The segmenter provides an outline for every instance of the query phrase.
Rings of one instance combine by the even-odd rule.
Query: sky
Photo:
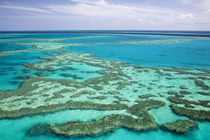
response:
[[[18,30],[199,30],[210,31],[210,0],[0,0],[0,30],[2,31],[11,30],[9,31]]]

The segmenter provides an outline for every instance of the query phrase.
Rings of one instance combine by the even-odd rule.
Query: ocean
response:
[[[117,140],[139,139],[146,140],[206,140],[210,138],[210,31],[118,31],[20,31],[0,32],[0,140],[7,140],[11,139],[18,140],[61,140],[65,139],[86,140],[94,139]]]

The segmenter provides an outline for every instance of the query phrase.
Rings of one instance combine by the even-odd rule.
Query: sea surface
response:
[[[60,48],[63,51],[68,51],[74,53],[90,53],[99,59],[125,62],[125,64],[149,67],[162,68],[179,68],[202,69],[210,70],[210,32],[194,31],[24,31],[14,32],[0,32],[0,52],[22,50],[29,50],[33,48],[33,45],[21,45],[21,43],[33,42],[34,39],[55,39],[68,38],[64,40],[58,40],[57,42],[77,44],[75,43],[81,43],[81,45],[71,45]],[[67,122],[68,120],[87,121],[105,116],[113,113],[108,111],[84,110],[61,110],[56,112],[36,115],[13,119],[0,119],[0,140],[54,140],[72,139],[79,140],[140,140],[210,140],[210,123],[206,121],[197,121],[198,127],[183,135],[169,132],[159,129],[150,131],[138,132],[131,131],[123,128],[118,129],[113,132],[95,137],[70,138],[66,137],[51,135],[34,136],[32,137],[26,135],[28,129],[38,124],[63,123]],[[65,72],[60,69],[55,71],[27,70],[26,64],[41,62],[46,60],[40,59],[43,57],[56,55],[57,51],[40,50],[33,51],[27,51],[20,53],[12,53],[6,56],[0,56],[0,91],[17,90],[23,82],[31,77],[37,77],[36,73],[40,72],[47,75],[42,78],[61,79],[68,79],[82,82],[92,78],[101,76],[100,74],[95,72],[103,69],[97,67],[84,65],[77,63],[72,63],[65,66],[71,68],[70,70]],[[157,123],[161,124],[180,119],[187,119],[183,116],[178,116],[172,112],[168,107],[162,107],[158,109],[150,110],[149,113],[153,115]],[[66,76],[62,77],[65,73],[69,74]],[[206,100],[210,101],[210,97]]]

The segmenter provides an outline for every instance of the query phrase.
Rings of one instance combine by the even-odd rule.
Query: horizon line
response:
[[[143,29],[144,30],[140,29],[135,30],[133,29],[129,29],[131,30],[127,29],[124,30],[120,29],[121,30],[113,29],[108,30],[110,29],[101,29],[103,30],[97,29],[79,29],[81,30],[76,29],[72,29],[62,30],[64,29],[60,30],[55,30],[47,29],[45,30],[0,30],[0,32],[23,32],[38,31],[193,31],[197,32],[201,31],[202,32],[210,32],[210,30],[159,30],[147,29],[145,30]]]

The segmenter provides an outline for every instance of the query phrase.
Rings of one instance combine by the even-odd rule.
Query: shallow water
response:
[[[58,140],[67,139],[74,140],[72,139],[79,140],[97,140],[106,139],[110,140],[117,139],[123,140],[132,139],[136,140],[140,138],[144,140],[160,140],[158,139],[167,140],[174,140],[172,139],[181,140],[186,140],[190,139],[195,140],[201,140],[208,139],[210,135],[209,133],[210,129],[209,127],[210,123],[208,122],[199,122],[198,124],[198,128],[195,130],[184,135],[179,135],[164,131],[160,130],[156,130],[143,132],[136,132],[130,131],[126,129],[117,129],[116,131],[98,137],[78,138],[67,138],[59,136],[59,137],[54,136],[50,135],[46,136],[39,136],[31,137],[24,134],[26,134],[28,129],[35,125],[49,123],[47,124],[54,123],[64,123],[69,120],[82,121],[89,121],[93,119],[99,119],[106,115],[114,113],[111,111],[104,111],[103,113],[99,111],[89,110],[66,110],[64,111],[59,111],[55,113],[48,114],[42,115],[38,115],[31,117],[25,117],[20,119],[10,120],[1,120],[0,123],[0,136],[1,140],[13,139],[18,140],[24,139],[29,140],[40,140],[47,139]]]
[[[30,50],[32,46],[12,44],[15,42],[20,42],[24,43],[25,39],[29,42],[43,42],[35,39],[53,39],[66,38],[68,39],[55,41],[55,42],[68,43],[90,43],[83,45],[64,47],[59,50],[66,50],[75,53],[90,53],[96,55],[91,57],[97,57],[100,59],[120,61],[135,65],[154,67],[174,67],[193,68],[210,69],[210,38],[199,37],[199,35],[210,35],[209,32],[196,33],[192,32],[187,33],[183,32],[167,32],[163,33],[157,32],[153,33],[149,32],[150,35],[134,34],[131,32],[115,31],[108,33],[100,33],[94,32],[84,33],[80,32],[74,33],[70,32],[60,33],[42,33],[0,34],[0,52],[6,51],[23,50]],[[130,139],[135,140],[139,139],[148,140],[186,140],[190,139],[195,140],[205,140],[210,139],[210,122],[197,122],[199,127],[183,135],[174,134],[160,129],[142,132],[135,132],[125,129],[118,129],[113,132],[95,137],[69,138],[59,136],[45,135],[32,137],[26,135],[28,129],[38,124],[65,123],[70,120],[85,121],[89,121],[95,119],[99,119],[116,112],[110,111],[82,110],[63,110],[58,112],[37,115],[14,119],[0,119],[0,139],[3,140],[11,139],[20,140],[24,139],[29,140],[35,140],[51,139],[55,140],[68,139],[79,139],[83,140],[97,139],[95,140],[104,139],[111,140],[115,139],[124,140]],[[54,50],[49,51],[43,50],[20,53],[15,53],[8,56],[0,56],[0,85],[0,89],[1,91],[18,89],[20,85],[31,77],[40,77],[36,73],[38,72],[43,74],[42,78],[74,80],[78,82],[83,82],[90,79],[103,76],[97,72],[104,69],[103,68],[78,62],[74,62],[64,65],[52,66],[53,70],[43,70],[29,69],[23,64],[28,63],[26,64],[48,61],[40,58],[43,57],[56,55],[58,50]],[[149,110],[149,114],[153,115],[155,120],[159,125],[181,119],[188,119],[187,117],[175,115],[167,105],[156,109]],[[151,43],[151,41],[158,40],[169,40],[172,39],[187,39],[183,41]],[[125,98],[129,98],[128,91],[134,89],[128,89],[125,94]],[[134,41],[146,41],[149,43],[137,43]],[[185,34],[192,35],[196,35],[196,39],[191,36],[184,36]],[[210,100],[209,95],[206,100]],[[168,34],[165,36],[159,34]],[[142,77],[142,80],[147,80]],[[5,39],[8,41],[3,41]],[[21,41],[17,39],[22,39]],[[43,41],[47,42],[48,40]]]
[[[17,79],[17,77],[22,76],[20,77],[34,76],[34,73],[31,71],[24,71],[25,67],[23,64],[28,63],[32,63],[44,61],[39,58],[41,57],[51,55],[53,55],[53,53],[47,52],[27,52],[25,53],[19,54],[15,54],[8,56],[0,57],[0,79],[5,79],[0,81],[0,86],[1,90],[13,90],[18,88],[24,80],[25,79]],[[27,77],[26,79],[28,79]]]

